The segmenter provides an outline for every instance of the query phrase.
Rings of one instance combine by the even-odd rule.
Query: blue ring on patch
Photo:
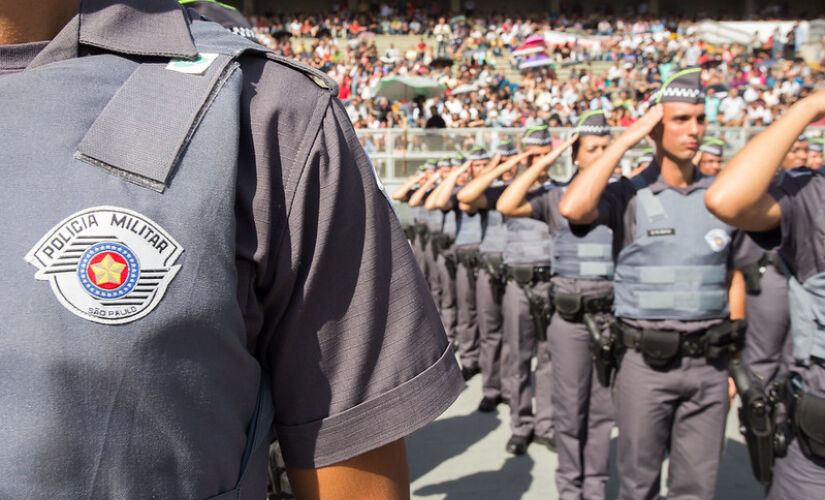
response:
[[[84,289],[93,296],[100,299],[115,299],[123,297],[134,289],[138,282],[139,274],[139,263],[134,253],[129,248],[122,244],[115,242],[105,242],[96,244],[87,249],[82,255],[78,264],[77,274]],[[101,252],[114,252],[121,256],[127,263],[129,267],[129,272],[125,281],[117,288],[109,290],[99,287],[92,282],[88,275],[87,269],[90,261]]]

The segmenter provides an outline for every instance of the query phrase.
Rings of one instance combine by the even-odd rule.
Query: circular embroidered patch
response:
[[[49,231],[24,258],[38,269],[34,278],[50,282],[53,292],[63,306],[73,313],[90,321],[107,324],[123,324],[139,319],[157,307],[181,265],[174,265],[184,249],[163,228],[147,217],[127,209],[106,206],[87,209],[66,218]]]

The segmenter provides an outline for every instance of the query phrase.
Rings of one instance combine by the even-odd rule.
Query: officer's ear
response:
[[[663,133],[663,125],[664,127],[662,120],[654,126],[649,135],[653,142],[660,143],[662,139]]]

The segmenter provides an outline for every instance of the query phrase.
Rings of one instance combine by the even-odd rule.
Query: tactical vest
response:
[[[464,211],[460,211],[457,221],[457,227],[455,241],[455,247],[463,247],[478,246],[482,239],[482,215],[478,212],[472,215]]]
[[[793,343],[793,355],[795,359],[807,364],[811,356],[825,360],[825,272],[821,272],[810,277],[801,283],[794,276],[789,276],[788,287],[789,296],[791,328]]]
[[[504,250],[507,240],[507,229],[504,223],[504,217],[500,212],[493,210],[489,210],[482,214],[483,219],[482,223],[483,235],[479,248],[480,254],[501,254]]]
[[[424,209],[424,215],[423,217],[426,221],[429,230],[433,233],[439,233],[442,231],[444,218],[443,212],[439,210],[428,210]]]
[[[614,268],[612,253],[612,231],[604,225],[596,226],[585,235],[581,237],[574,235],[566,219],[562,218],[562,225],[559,234],[553,239],[552,246],[553,258],[552,262],[553,274],[564,278],[594,280],[612,280]]]
[[[549,266],[551,255],[551,241],[547,226],[544,222],[527,218],[506,218],[505,223],[507,234],[507,239],[502,257],[504,264],[513,265]]]
[[[603,225],[595,226],[584,236],[574,236],[567,219],[559,216],[561,223],[561,229],[552,241],[552,251],[553,255],[552,266],[553,275],[565,278],[583,280],[613,280],[614,267],[612,250],[613,236],[612,230]]]
[[[274,411],[267,376],[247,347],[247,332],[238,301],[235,256],[235,207],[242,82],[236,56],[263,48],[210,23],[195,23],[191,27],[201,61],[145,60],[105,53],[61,61],[0,77],[0,149],[2,170],[0,229],[5,236],[0,252],[0,443],[0,477],[8,498],[251,498],[265,492],[265,470]]]
[[[455,239],[457,228],[457,223],[455,211],[451,210],[447,212],[438,211],[442,216],[442,225],[440,231],[445,234]]]
[[[634,241],[620,252],[617,259],[614,280],[616,316],[637,319],[669,319],[692,320],[728,317],[727,258],[733,229],[714,217],[704,206],[703,197],[706,189],[700,188],[684,195],[669,187],[654,195],[643,175],[632,178],[636,193],[636,232]]]

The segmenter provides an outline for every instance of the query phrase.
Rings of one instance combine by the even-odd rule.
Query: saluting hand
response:
[[[626,129],[622,136],[622,138],[635,145],[650,134],[656,126],[661,122],[663,115],[663,106],[659,103],[650,108],[643,116]]]

